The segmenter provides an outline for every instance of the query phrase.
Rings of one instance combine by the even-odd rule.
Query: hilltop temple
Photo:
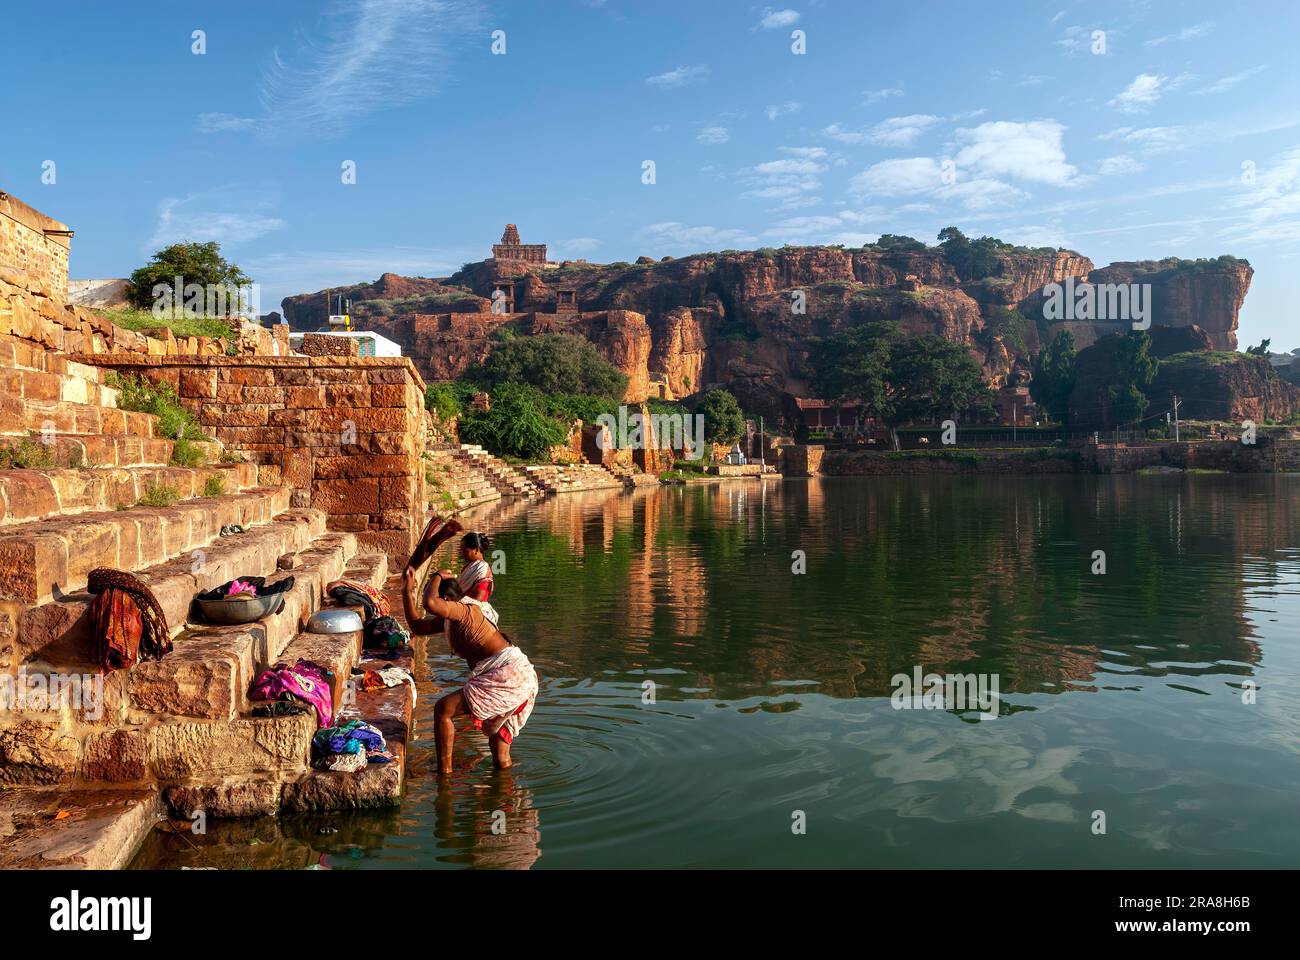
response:
[[[492,245],[492,257],[498,261],[512,261],[542,265],[547,263],[547,244],[522,244],[516,224],[506,224],[500,243]]]

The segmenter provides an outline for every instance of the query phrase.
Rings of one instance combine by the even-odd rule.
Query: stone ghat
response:
[[[353,535],[319,533],[324,517],[311,510],[277,519],[273,525],[307,547],[280,555],[279,565],[296,578],[282,612],[243,627],[214,627],[185,621],[190,590],[228,574],[238,553],[249,567],[260,562],[247,549],[262,550],[262,565],[282,546],[271,529],[238,536],[214,551],[210,573],[188,574],[168,568],[144,572],[178,629],[172,654],[107,676],[102,716],[71,708],[10,716],[0,728],[0,780],[16,785],[0,794],[0,867],[123,867],[162,813],[189,818],[199,811],[210,818],[391,806],[400,802],[415,691],[409,684],[343,697],[349,673],[364,661],[361,633],[321,635],[300,632],[311,611],[332,604],[324,595],[325,584],[341,576],[382,586],[387,578],[387,558],[381,553],[357,553]],[[310,744],[317,727],[315,716],[254,717],[246,694],[252,678],[266,665],[308,658],[333,671],[338,716],[362,718],[383,730],[396,761],[350,774],[316,770],[310,767]],[[77,668],[84,636],[56,651],[41,651],[65,670]],[[410,647],[401,660],[375,662],[375,666],[414,664]],[[182,589],[166,589],[169,577]]]
[[[364,548],[384,551],[395,565],[404,563],[420,529],[426,503],[422,457],[426,440],[423,381],[409,359],[287,356],[207,357],[119,355],[83,356],[77,360],[175,386],[183,404],[197,416],[202,427],[226,448],[256,464],[260,484],[290,486],[293,506],[318,508],[327,515],[327,529],[355,533]]]

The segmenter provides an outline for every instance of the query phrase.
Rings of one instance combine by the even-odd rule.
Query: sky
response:
[[[354,0],[349,3],[5,0],[6,80],[0,91],[6,138],[0,149],[0,187],[73,228],[72,277],[123,277],[175,240],[213,240],[261,286],[262,310],[277,309],[281,297],[396,274],[442,277],[489,254],[507,222],[517,223],[524,243],[549,243],[551,257],[605,262],[716,250],[817,243],[863,244],[886,232],[933,241],[946,225],[1019,243],[1070,247],[1101,265],[1118,260],[1237,255],[1257,270],[1240,322],[1242,346],[1270,337],[1275,350],[1300,347],[1292,321],[1300,291],[1300,5],[1293,2],[880,2],[825,0],[770,6],[723,0]]]

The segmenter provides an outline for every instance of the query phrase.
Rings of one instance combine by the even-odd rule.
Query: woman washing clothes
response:
[[[454,718],[467,713],[488,738],[495,766],[500,769],[511,767],[510,746],[531,715],[538,689],[536,672],[525,654],[497,627],[499,617],[490,603],[465,594],[458,578],[452,578],[449,571],[437,571],[429,580],[420,603],[417,599],[421,569],[438,546],[463,528],[453,519],[444,524],[436,516],[424,531],[403,574],[403,601],[411,631],[427,635],[441,629],[446,633],[452,653],[465,659],[471,672],[463,687],[440,698],[435,709],[435,731],[439,774],[450,774],[455,731]],[[477,546],[480,557],[484,546]]]

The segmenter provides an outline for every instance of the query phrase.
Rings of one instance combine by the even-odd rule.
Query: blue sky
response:
[[[8,2],[6,74],[0,105],[9,135],[0,155],[0,186],[74,227],[73,277],[124,277],[162,244],[178,239],[214,239],[261,284],[264,311],[286,295],[398,273],[439,277],[486,255],[507,221],[518,223],[524,241],[550,243],[552,256],[609,261],[791,243],[862,243],[885,231],[931,241],[944,225],[1021,243],[1072,246],[1101,265],[1115,260],[1236,254],[1257,268],[1242,320],[1242,343],[1272,336],[1274,349],[1300,347],[1289,321],[1300,293],[1300,76],[1295,63],[1300,3],[913,2],[892,4],[825,0],[768,6],[726,2],[386,0],[328,4],[300,2]],[[505,55],[490,52],[494,30],[505,31]],[[342,163],[356,163],[356,184],[341,183]],[[644,160],[654,160],[656,183],[641,183]],[[192,53],[194,30],[205,31],[206,53]],[[794,30],[805,31],[806,53],[792,53]],[[40,181],[46,160],[55,161],[56,183]]]

